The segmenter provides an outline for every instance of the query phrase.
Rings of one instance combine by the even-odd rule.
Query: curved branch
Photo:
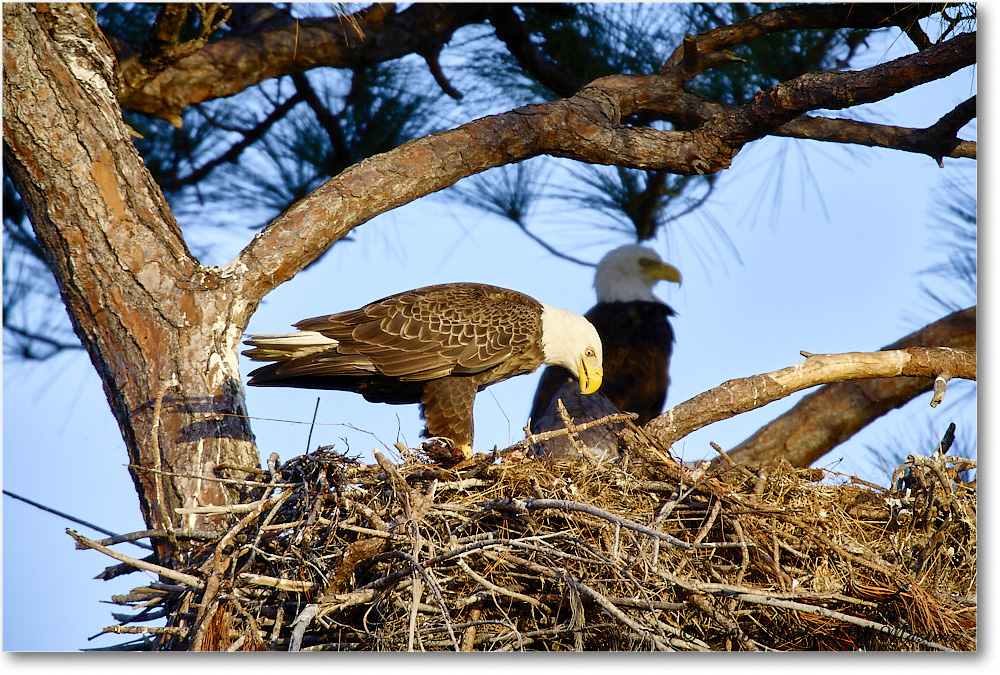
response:
[[[732,461],[744,464],[761,464],[781,456],[796,466],[808,466],[875,419],[933,388],[932,379],[898,377],[894,378],[835,383],[825,386],[805,397],[789,411],[767,424],[727,454]],[[922,345],[930,345],[974,350],[976,346],[977,307],[971,307],[951,314],[889,345],[885,349],[901,349]]]
[[[811,110],[824,109],[836,110],[881,100],[889,96],[947,76],[976,62],[976,33],[966,33],[922,51],[859,71],[808,73],[777,85],[766,92],[761,92],[749,102],[723,117],[729,118],[720,130],[726,138],[753,140],[773,131],[785,123]]]
[[[265,80],[322,66],[352,67],[395,59],[447,40],[458,27],[483,20],[485,10],[475,3],[417,4],[398,14],[377,4],[350,16],[297,20],[283,16],[275,18],[249,33],[233,32],[166,68],[138,89],[121,98],[122,107],[177,123],[184,108],[195,103],[233,95]],[[122,71],[128,71],[139,57],[123,59]],[[351,22],[351,29],[345,28],[345,22]]]
[[[529,106],[472,121],[455,129],[417,139],[353,165],[289,208],[252,241],[231,264],[231,272],[242,277],[241,288],[251,310],[265,294],[294,275],[355,227],[384,212],[451,185],[463,178],[492,168],[546,154],[587,162],[669,172],[683,175],[713,173],[727,167],[743,145],[770,132],[811,109],[841,107],[879,99],[955,71],[975,61],[975,34],[960,36],[922,52],[862,71],[809,74],[779,85],[740,108],[715,114],[693,131],[667,131],[622,125],[622,117],[636,112],[668,110],[678,100],[678,83],[667,77],[616,75],[600,78],[567,99]]]
[[[809,355],[803,363],[766,374],[731,380],[678,405],[648,423],[643,429],[666,445],[670,445],[687,435],[707,425],[762,406],[785,397],[797,391],[822,384],[860,379],[895,377],[932,378],[941,373],[950,373],[952,377],[976,380],[976,349],[958,349],[946,347],[913,347],[905,349],[867,353],[857,352],[829,355]]]
[[[698,35],[677,48],[664,64],[661,74],[682,74],[688,80],[706,69],[732,60],[723,52],[726,48],[746,43],[772,33],[805,29],[838,29],[842,28],[873,29],[910,25],[919,19],[939,12],[941,7],[926,3],[913,3],[906,5],[891,5],[876,3],[842,3],[838,4],[804,4],[765,12],[734,24],[721,26]]]

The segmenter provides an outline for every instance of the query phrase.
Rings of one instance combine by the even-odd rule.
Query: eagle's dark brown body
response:
[[[662,411],[669,383],[668,369],[675,335],[668,320],[675,312],[665,303],[649,301],[599,302],[585,316],[598,330],[604,349],[605,377],[600,391],[619,411],[634,412],[640,415],[636,423],[643,425]],[[556,392],[566,380],[573,378],[564,368],[548,366],[542,373],[530,413],[532,432],[542,431],[536,425],[550,405]]]

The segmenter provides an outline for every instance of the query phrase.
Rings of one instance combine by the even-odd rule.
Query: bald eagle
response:
[[[582,316],[538,302],[525,294],[502,288],[475,283],[454,283],[425,287],[389,296],[354,310],[304,320],[295,324],[298,332],[248,336],[244,343],[253,347],[243,353],[253,360],[274,362],[250,372],[249,385],[297,387],[351,391],[362,394],[368,401],[395,404],[420,403],[426,436],[447,438],[465,458],[472,456],[473,426],[473,404],[476,393],[485,387],[517,375],[530,373],[543,364],[561,367],[579,382],[579,390],[588,395],[602,386],[602,343],[595,328]]]
[[[601,338],[608,375],[600,391],[618,411],[637,412],[639,425],[645,424],[662,411],[669,383],[668,367],[675,337],[668,319],[676,313],[653,295],[652,288],[660,280],[681,283],[680,271],[664,262],[654,250],[638,245],[627,245],[613,250],[604,256],[598,265],[594,282],[598,303],[584,315],[596,328]],[[551,366],[543,370],[530,413],[531,432],[535,433],[563,426],[555,412],[554,397],[571,374],[563,368]],[[592,417],[585,410],[575,415],[569,400],[563,400],[570,414],[579,422]],[[588,409],[598,409],[594,404],[587,404]]]

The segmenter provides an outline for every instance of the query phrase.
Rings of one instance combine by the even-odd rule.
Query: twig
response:
[[[317,397],[316,405],[315,406],[312,420],[310,426],[306,445],[305,454],[309,454],[309,452],[311,445],[311,440],[316,421],[316,419],[320,402],[320,397]]]
[[[241,573],[238,577],[240,581],[253,585],[258,586],[275,588],[279,590],[291,592],[307,592],[316,589],[317,585],[313,582],[294,580],[249,573]]]
[[[575,451],[581,456],[585,456],[587,451],[586,447],[577,435],[578,430],[567,410],[561,398],[557,400],[557,410],[560,418],[567,432],[567,437]]]
[[[241,479],[231,479],[212,476],[203,476],[189,473],[179,472],[175,472],[132,464],[125,464],[127,468],[153,473],[165,476],[193,478],[225,484],[254,487],[293,487],[297,484],[291,483],[281,483],[270,481],[266,482]]]
[[[491,591],[519,601],[524,602],[544,611],[549,612],[549,608],[536,599],[516,592],[494,584],[471,569],[461,556],[457,561],[457,565],[473,579],[485,588]]]
[[[669,543],[674,546],[687,549],[696,547],[671,535],[659,531],[626,518],[618,516],[592,505],[567,500],[549,499],[517,499],[505,498],[491,501],[484,505],[484,509],[489,508],[512,511],[522,513],[535,510],[554,509],[583,512],[622,526],[626,528]],[[730,547],[723,544],[707,543],[696,546],[703,548],[709,548]]]
[[[181,637],[186,637],[188,633],[187,629],[179,627],[152,627],[126,626],[117,625],[104,628],[101,632],[101,634],[113,633],[118,634],[140,634],[167,635]]]
[[[761,651],[755,641],[750,638],[746,634],[736,621],[717,608],[704,596],[694,594],[688,597],[688,602],[716,621],[731,635],[732,635],[751,651]]]
[[[247,503],[237,503],[225,505],[211,505],[187,507],[179,507],[175,508],[175,512],[185,515],[190,514],[220,514],[229,513],[233,514],[253,512],[263,505],[274,501],[275,497],[265,499]]]
[[[569,428],[563,428],[531,435],[520,441],[499,451],[500,456],[541,442],[566,435],[570,433]],[[573,426],[576,432],[581,432],[600,425],[637,419],[638,415],[634,413],[616,413],[601,418]]]
[[[91,548],[122,562],[126,563],[138,569],[149,571],[199,589],[204,588],[204,582],[196,577],[161,566],[136,559],[113,550],[87,538],[68,528],[65,532],[86,548]]]
[[[291,625],[293,628],[289,646],[289,651],[300,651],[302,641],[305,631],[310,623],[320,612],[321,606],[317,604],[309,604],[296,616]]]
[[[675,651],[665,643],[656,635],[646,627],[638,624],[609,600],[605,595],[574,579],[571,575],[567,575],[565,579],[567,583],[596,602],[609,613],[641,636],[648,637],[655,646],[662,651]]]
[[[97,543],[107,546],[114,545],[120,543],[136,543],[135,540],[148,538],[163,537],[167,537],[167,530],[163,529],[149,529],[120,535],[115,535],[106,539],[98,540]],[[171,531],[177,538],[186,539],[195,539],[210,540],[220,536],[220,533],[203,530],[185,529]],[[148,549],[152,551],[152,547],[141,544],[136,544]]]

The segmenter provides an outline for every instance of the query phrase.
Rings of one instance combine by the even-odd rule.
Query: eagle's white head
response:
[[[579,380],[581,392],[585,394],[595,393],[603,381],[603,350],[601,341],[596,329],[585,317],[570,311],[543,304],[541,319],[542,327],[542,346],[545,364],[561,366],[569,370]]]
[[[675,267],[664,262],[656,251],[640,245],[626,245],[615,249],[606,254],[598,264],[594,282],[598,302],[606,302],[659,301],[652,292],[652,288],[663,279],[681,284],[681,274]]]

